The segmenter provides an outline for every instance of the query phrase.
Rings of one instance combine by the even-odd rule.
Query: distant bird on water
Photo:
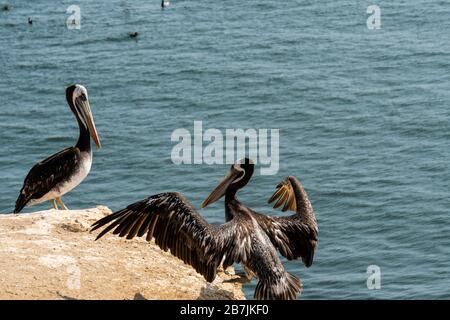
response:
[[[301,284],[298,278],[286,272],[277,253],[277,248],[289,261],[301,257],[307,268],[312,264],[317,241],[318,228],[311,205],[299,180],[291,176],[280,183],[277,190],[269,201],[276,201],[275,208],[284,204],[283,211],[293,210],[296,214],[285,217],[274,217],[258,214],[238,201],[235,193],[247,184],[253,173],[254,165],[248,158],[233,165],[228,174],[203,203],[202,208],[225,196],[226,223],[219,225],[209,224],[180,193],[174,192],[160,193],[133,204],[94,223],[92,231],[104,227],[97,239],[114,229],[113,234],[129,239],[146,235],[146,240],[150,242],[154,238],[157,245],[165,251],[170,250],[171,254],[189,264],[210,283],[215,279],[218,267],[222,264],[224,269],[236,263],[241,263],[249,279],[255,275],[259,280],[253,296],[257,299],[294,299],[301,290]]]
[[[2,6],[2,11],[9,11],[13,8],[8,4],[6,4]]]
[[[170,2],[166,0],[162,0],[161,3],[161,7],[164,8],[169,6],[170,4]]]
[[[30,18],[32,17],[28,17],[28,24],[32,25],[33,24],[33,20]]]
[[[137,32],[132,32],[128,33],[128,34],[130,38],[134,38],[138,37],[139,33]]]
[[[63,150],[36,164],[30,171],[26,177],[18,198],[16,202],[14,213],[19,213],[25,206],[29,206],[41,203],[46,201],[50,201],[54,209],[58,209],[57,203],[62,209],[68,210],[60,198],[78,185],[86,178],[90,171],[92,162],[92,154],[90,138],[91,136],[98,148],[102,147],[99,139],[88,99],[88,94],[86,88],[79,84],[75,84],[66,89],[66,98],[71,110],[74,114],[78,123],[80,133],[78,141],[75,146]]]

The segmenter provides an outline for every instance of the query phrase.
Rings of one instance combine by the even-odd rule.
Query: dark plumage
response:
[[[46,159],[36,164],[30,171],[26,177],[23,187],[16,202],[15,213],[19,213],[30,201],[44,197],[48,192],[64,182],[67,178],[67,176],[73,175],[81,158],[81,152],[79,148],[75,147],[71,147],[57,153]]]
[[[190,265],[208,281],[212,282],[221,263],[225,269],[235,263],[241,263],[250,279],[255,274],[259,280],[255,292],[255,299],[295,299],[301,288],[299,279],[286,272],[278,256],[276,249],[289,259],[295,259],[301,257],[307,266],[311,265],[317,241],[317,224],[305,192],[296,178],[289,177],[279,185],[287,186],[279,193],[273,198],[288,200],[291,208],[297,208],[296,214],[289,217],[271,217],[258,214],[239,202],[235,196],[237,191],[247,184],[253,172],[253,164],[246,159],[245,163],[233,165],[229,174],[202,204],[203,207],[217,200],[225,194],[225,203],[227,222],[218,226],[209,224],[180,193],[161,193],[135,203],[94,223],[92,231],[104,227],[96,239],[100,238],[113,229],[113,234],[129,239],[146,235],[147,242],[154,238],[157,245],[165,251],[169,250],[174,255]]]
[[[269,203],[276,201],[273,208],[277,208],[284,203],[283,212],[289,210],[294,211],[296,214],[285,217],[271,217],[251,211],[253,215],[269,237],[274,246],[279,250],[281,254],[289,260],[301,258],[306,267],[310,267],[313,263],[314,255],[318,239],[318,227],[312,207],[307,195],[300,182],[295,176],[289,176],[277,186],[277,190],[269,200]]]
[[[114,228],[114,234],[131,239],[136,236],[141,237],[145,235],[148,242],[154,237],[157,245],[166,252],[170,248],[171,253],[192,266],[210,282],[214,280],[221,257],[221,253],[227,250],[221,238],[225,237],[227,233],[233,233],[234,231],[231,225],[218,228],[209,224],[201,217],[187,200],[180,193],[161,193],[131,205],[126,208],[96,222],[92,231],[111,223],[95,238],[98,239]],[[237,246],[234,240],[227,246]],[[241,235],[236,234],[236,240]]]

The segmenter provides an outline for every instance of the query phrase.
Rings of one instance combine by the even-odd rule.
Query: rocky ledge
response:
[[[52,210],[20,215],[0,215],[0,299],[222,299],[245,299],[240,284],[233,280],[234,276],[229,276],[220,271],[214,283],[209,284],[189,266],[180,260],[161,250],[153,242],[149,243],[142,239],[127,240],[113,236],[106,236],[98,241],[94,241],[96,235],[89,232],[91,223],[112,212],[107,208],[100,206],[94,209],[63,211]]]

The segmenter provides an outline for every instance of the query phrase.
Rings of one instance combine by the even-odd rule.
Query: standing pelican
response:
[[[57,202],[65,211],[67,209],[60,197],[73,189],[83,181],[90,172],[92,161],[92,153],[90,139],[90,135],[99,149],[101,145],[91,111],[86,88],[79,84],[75,84],[66,89],[66,98],[69,105],[77,120],[80,132],[78,141],[75,146],[63,150],[36,164],[30,171],[26,177],[18,198],[16,202],[14,213],[19,213],[24,207],[33,205],[48,201],[52,203],[53,208],[58,209]]]
[[[94,223],[92,230],[107,226],[97,237],[97,240],[114,228],[113,234],[129,239],[146,235],[146,240],[150,241],[154,236],[157,245],[165,251],[170,250],[172,254],[191,266],[209,282],[214,281],[218,267],[222,264],[225,269],[235,263],[241,263],[249,277],[255,275],[259,280],[254,293],[255,299],[294,299],[301,290],[301,284],[298,278],[286,272],[279,258],[276,249],[289,259],[302,258],[306,266],[311,266],[317,241],[318,227],[309,200],[299,181],[292,176],[280,183],[270,201],[277,199],[275,207],[285,203],[283,210],[291,209],[297,213],[289,217],[270,217],[256,213],[237,200],[236,195],[237,191],[246,185],[253,173],[254,164],[246,159],[233,165],[229,173],[201,206],[204,207],[225,195],[225,209],[227,222],[219,226],[209,224],[180,193],[161,193],[135,203]]]

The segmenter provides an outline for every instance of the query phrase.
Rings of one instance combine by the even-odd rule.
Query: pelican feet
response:
[[[52,206],[53,209],[58,210],[58,207],[55,200],[53,199],[51,199],[50,202]]]
[[[59,210],[58,205],[60,206],[62,210],[69,210],[62,201],[61,198],[57,198],[55,199],[51,199],[50,201],[52,205],[53,209],[58,210]]]

